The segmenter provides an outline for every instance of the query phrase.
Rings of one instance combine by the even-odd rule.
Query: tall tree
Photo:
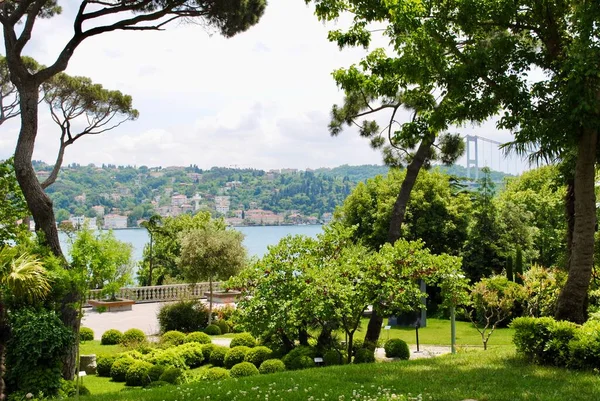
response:
[[[189,282],[194,283],[209,279],[209,312],[208,323],[210,326],[212,319],[213,299],[213,281],[218,279],[227,280],[241,270],[245,265],[247,252],[243,244],[243,233],[230,229],[225,229],[219,224],[208,224],[204,228],[192,230],[181,234],[180,238],[181,244],[181,255],[179,261],[184,276]]]
[[[117,1],[113,2],[81,0],[74,17],[72,35],[51,64],[32,73],[22,52],[32,40],[35,22],[40,18],[50,18],[61,12],[56,0],[6,0],[0,4],[0,21],[2,25],[7,66],[11,81],[15,86],[19,104],[21,125],[14,156],[16,176],[37,227],[43,232],[46,243],[55,255],[62,258],[63,254],[60,245],[52,202],[37,179],[31,162],[38,132],[38,108],[40,87],[65,69],[78,46],[89,38],[115,31],[130,31],[161,30],[171,22],[178,20],[198,21],[208,27],[215,28],[227,38],[246,30],[258,22],[266,6],[265,0],[168,0],[159,2],[148,0]],[[76,290],[65,298],[61,315],[64,323],[76,333],[79,326],[76,310],[72,306],[77,300]],[[65,357],[63,372],[65,379],[73,379],[75,372],[76,351],[73,347]]]
[[[16,255],[15,250],[3,245],[0,249],[0,400],[5,400],[5,387],[3,378],[5,369],[4,363],[5,353],[5,347],[10,331],[8,327],[6,318],[7,312],[4,301],[4,297],[10,294],[17,297],[23,297],[33,299],[37,298],[40,299],[44,298],[50,291],[50,284],[45,271],[40,261],[28,255]]]
[[[594,186],[596,152],[600,122],[600,77],[597,73],[600,48],[597,44],[600,33],[600,8],[595,1],[564,0],[560,1],[501,0],[492,2],[485,0],[460,0],[449,2],[443,0],[382,2],[351,0],[341,2],[336,0],[314,0],[319,18],[330,20],[347,13],[354,17],[350,29],[330,32],[330,38],[342,46],[371,44],[373,23],[390,41],[394,55],[386,56],[381,49],[371,53],[361,64],[394,87],[400,82],[422,88],[434,86],[443,99],[445,114],[437,113],[441,119],[436,126],[467,121],[481,121],[502,112],[498,126],[511,130],[520,142],[540,142],[551,149],[576,149],[574,181],[574,223],[571,258],[567,283],[560,297],[557,318],[580,322],[584,320],[583,307],[590,281],[593,262],[594,231],[596,218]]]

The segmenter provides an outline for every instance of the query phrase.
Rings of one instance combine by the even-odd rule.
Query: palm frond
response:
[[[0,270],[0,280],[15,296],[25,298],[29,300],[42,299],[48,294],[51,288],[48,278],[47,273],[40,260],[30,255],[25,254],[15,257],[13,251],[6,248],[0,250],[0,263],[2,267]]]

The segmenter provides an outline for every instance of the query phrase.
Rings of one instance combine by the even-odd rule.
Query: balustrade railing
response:
[[[209,291],[209,282],[202,282],[194,284],[177,284],[153,286],[135,287],[125,287],[120,289],[116,296],[117,298],[134,300],[137,303],[148,303],[155,302],[174,301],[184,299],[194,299],[205,298],[204,293]],[[88,299],[93,300],[98,300],[102,299],[101,290],[90,290],[88,294]],[[213,282],[213,292],[221,289],[221,282]]]

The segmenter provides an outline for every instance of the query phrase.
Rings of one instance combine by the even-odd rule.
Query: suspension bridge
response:
[[[475,180],[479,178],[481,168],[487,167],[493,170],[516,176],[536,166],[531,166],[524,158],[511,152],[507,154],[500,147],[503,143],[491,139],[476,135],[467,135],[464,137],[466,152],[456,163],[467,169],[467,177]]]

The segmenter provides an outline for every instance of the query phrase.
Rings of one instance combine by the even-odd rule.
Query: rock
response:
[[[92,374],[96,374],[96,357],[95,353],[90,355],[80,355],[80,371],[85,371],[87,375]]]

